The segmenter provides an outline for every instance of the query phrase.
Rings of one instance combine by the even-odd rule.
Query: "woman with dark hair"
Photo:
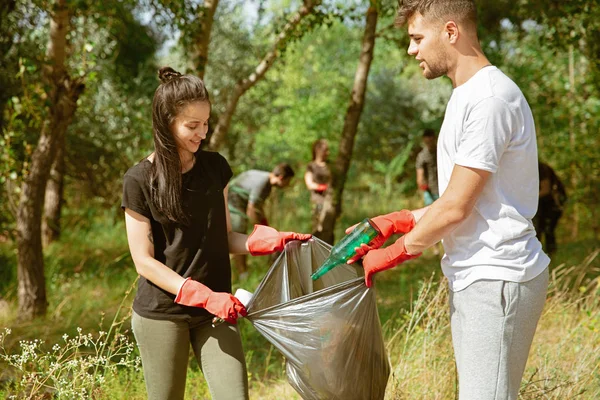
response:
[[[218,153],[199,150],[200,144],[206,137],[211,107],[207,90],[199,77],[180,74],[167,66],[158,71],[161,83],[156,90],[153,101],[153,124],[154,152],[127,171],[124,177],[122,207],[125,212],[127,236],[132,259],[140,276],[133,308],[132,327],[140,352],[149,399],[183,399],[190,344],[207,381],[213,399],[248,399],[248,386],[245,361],[240,336],[235,323],[239,315],[246,315],[243,304],[231,294],[231,270],[228,253],[262,255],[282,250],[287,240],[305,240],[311,236],[287,232],[279,232],[272,228],[257,225],[250,236],[231,231],[227,202],[227,184],[233,173],[226,160]],[[215,316],[229,322],[212,327],[211,321]]]
[[[307,187],[311,192],[312,214],[312,234],[317,237],[330,244],[334,243],[334,234],[332,229],[328,228],[334,224],[328,223],[330,218],[334,218],[333,210],[331,206],[331,202],[325,200],[330,196],[331,172],[328,164],[329,148],[327,140],[323,139],[318,139],[313,143],[312,150],[312,161],[308,164],[305,176],[305,183]]]

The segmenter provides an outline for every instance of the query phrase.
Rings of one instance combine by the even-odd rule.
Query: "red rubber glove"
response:
[[[328,186],[328,184],[324,183],[320,184],[317,184],[317,188],[314,190],[318,192],[323,192],[327,190]]]
[[[214,292],[206,286],[196,281],[187,278],[181,287],[175,299],[175,303],[187,306],[204,308],[212,314],[232,324],[237,323],[238,314],[246,317],[247,311],[241,301],[229,293],[221,292]]]
[[[407,233],[411,231],[416,224],[413,214],[407,209],[372,218],[371,221],[376,227],[380,233],[376,238],[371,241],[368,245],[363,245],[359,248],[356,249],[356,255],[349,259],[347,263],[350,264],[356,261],[365,255],[368,251],[380,248],[393,234],[400,233]],[[353,227],[346,229],[346,233],[349,233],[353,228]]]
[[[405,235],[403,236],[393,244],[385,248],[372,250],[363,258],[363,266],[365,273],[365,283],[367,287],[372,287],[372,275],[378,272],[392,268],[408,260],[419,257],[421,253],[414,255],[409,254],[406,250],[404,242]]]
[[[293,240],[307,240],[311,238],[312,234],[303,234],[291,232],[280,232],[273,228],[261,225],[255,225],[254,229],[247,241],[249,251],[254,256],[271,254],[277,251],[282,251],[287,242]]]
[[[428,191],[429,189],[429,188],[428,184],[421,184],[420,186],[419,184],[419,189],[423,191]]]

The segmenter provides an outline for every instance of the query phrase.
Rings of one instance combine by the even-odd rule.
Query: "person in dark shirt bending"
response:
[[[250,236],[232,232],[227,205],[228,182],[233,173],[226,160],[218,153],[199,150],[200,144],[206,137],[211,106],[203,81],[196,76],[180,74],[167,66],[158,71],[161,83],[156,90],[153,101],[153,124],[154,152],[127,171],[124,177],[122,207],[125,212],[127,237],[133,262],[140,277],[133,305],[132,327],[140,352],[149,399],[183,399],[190,343],[207,381],[213,399],[248,399],[248,384],[242,344],[235,323],[239,315],[246,315],[243,304],[231,294],[231,270],[228,253],[263,255],[282,250],[287,240],[307,240],[311,235],[281,232],[269,227],[257,225]],[[212,317],[219,317],[228,322],[211,327]]]

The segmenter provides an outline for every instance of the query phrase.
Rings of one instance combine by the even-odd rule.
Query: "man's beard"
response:
[[[440,63],[436,63],[431,65],[427,64],[428,68],[424,70],[424,77],[429,80],[432,80],[442,76],[446,75],[448,70],[445,66]]]
[[[425,61],[426,67],[428,67],[424,69],[424,77],[429,80],[435,79],[439,77],[443,76],[447,74],[449,69],[446,62],[447,56],[445,49],[441,46],[437,46],[436,57],[430,62]]]

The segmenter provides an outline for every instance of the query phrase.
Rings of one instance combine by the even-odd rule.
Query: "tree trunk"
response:
[[[342,211],[342,197],[348,170],[351,162],[354,143],[358,126],[364,105],[369,71],[373,59],[378,13],[375,0],[373,0],[367,12],[365,28],[359,62],[356,72],[350,103],[346,113],[343,130],[338,153],[333,169],[333,189],[331,195],[326,198],[324,208],[334,215],[322,215],[324,231],[333,231],[335,223]]]
[[[291,18],[282,30],[277,36],[272,48],[263,58],[252,74],[246,78],[238,81],[231,94],[225,110],[220,116],[214,131],[210,139],[209,148],[213,150],[218,150],[224,142],[234,113],[240,98],[245,92],[261,80],[274,63],[279,54],[280,49],[284,47],[292,36],[293,32],[303,19],[312,13],[317,6],[321,4],[321,0],[315,0],[311,1],[305,0],[303,4],[295,14]]]
[[[18,282],[19,318],[23,320],[30,320],[35,317],[45,315],[47,308],[43,257],[41,237],[41,222],[46,185],[60,137],[65,131],[72,119],[76,106],[76,101],[84,86],[78,81],[71,81],[65,71],[66,39],[69,23],[69,13],[66,0],[56,0],[51,11],[50,35],[47,52],[47,63],[44,68],[44,79],[48,88],[47,92],[50,105],[48,120],[44,123],[38,144],[32,156],[30,170],[23,180],[17,215]]]
[[[575,104],[576,100],[575,79],[574,45],[569,45],[569,84],[570,82],[569,95],[571,98],[571,103]],[[577,154],[576,139],[574,106],[569,113],[569,128],[570,132],[569,136],[572,154]],[[577,200],[573,203],[571,231],[571,237],[573,240],[577,239],[579,230],[579,208]],[[577,175],[577,164],[576,159],[574,156],[571,162],[571,177],[570,177],[572,192],[575,192],[579,190],[579,185]],[[572,194],[573,198],[577,199],[577,192],[574,197]]]
[[[58,139],[58,144],[54,160],[46,188],[44,206],[44,217],[42,221],[42,237],[43,245],[46,246],[59,239],[61,232],[61,223],[60,221],[63,202],[64,175],[65,171],[65,154],[66,136],[65,132],[57,133]]]
[[[198,19],[200,24],[200,28],[197,35],[196,58],[194,62],[199,78],[204,79],[208,57],[208,51],[212,27],[214,19],[214,15],[219,2],[218,0],[204,0],[204,5]]]

